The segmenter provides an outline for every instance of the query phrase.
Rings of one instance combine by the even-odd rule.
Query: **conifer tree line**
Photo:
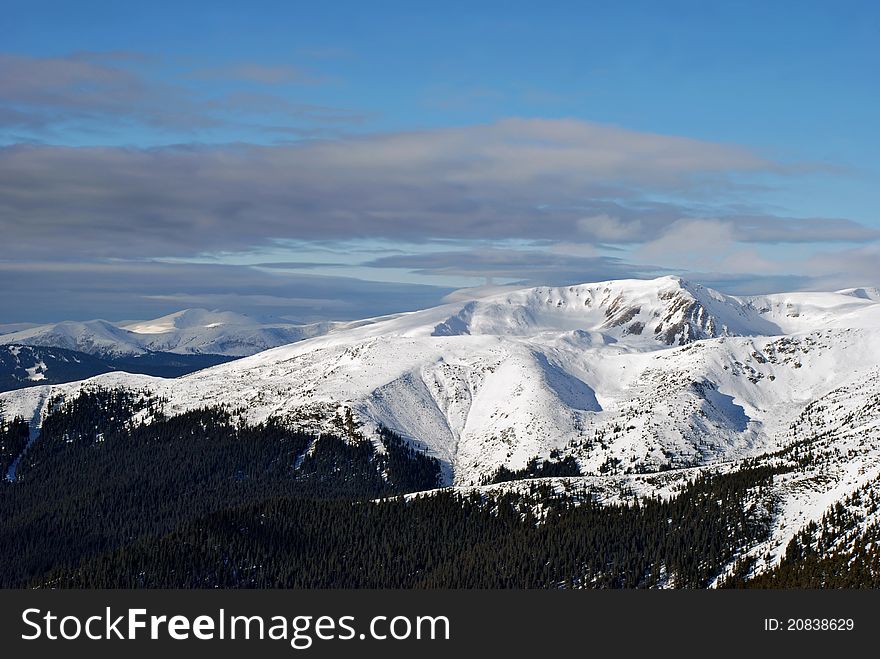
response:
[[[599,505],[591,496],[576,504],[538,481],[518,494],[463,496],[447,492],[403,498],[398,495],[436,488],[440,483],[440,464],[391,431],[380,428],[380,451],[344,420],[337,435],[304,433],[280,418],[249,426],[225,408],[207,408],[165,417],[162,401],[141,392],[93,389],[72,400],[54,399],[38,439],[21,457],[15,482],[0,482],[0,587],[42,587],[569,588],[707,587],[747,548],[768,538],[773,514],[772,482],[786,468],[749,463],[737,472],[696,478],[672,498]],[[749,565],[739,564],[725,586],[811,586],[830,587],[876,584],[878,528],[872,527],[859,537],[854,509],[880,504],[868,499],[850,504],[795,539],[782,566],[762,577],[749,579]],[[493,481],[576,474],[578,464],[555,457],[531,460],[524,470],[498,472]],[[27,422],[13,418],[0,426],[3,461],[14,460],[28,443]]]
[[[875,488],[867,486],[858,490],[841,502],[836,503],[818,522],[811,522],[790,540],[781,563],[770,570],[751,578],[733,578],[724,583],[726,587],[839,589],[844,588],[880,588],[880,524],[875,517],[880,507],[880,492]]]
[[[532,458],[523,469],[511,470],[504,465],[500,466],[493,476],[487,480],[487,484],[492,484],[534,478],[561,477],[574,477],[582,475],[576,459],[570,455],[560,459],[557,451],[552,451],[549,460],[541,460],[537,457]]]
[[[0,420],[0,480],[4,479],[14,461],[24,450],[29,440],[29,425],[21,416],[16,416],[7,421]]]
[[[752,517],[739,505],[745,493],[773,477],[769,470],[756,470],[696,481],[672,501],[652,499],[640,503],[604,506],[593,503],[575,506],[537,488],[528,495],[508,494],[489,499],[445,493],[406,500],[397,497],[381,504],[333,499],[315,500],[286,496],[223,510],[183,524],[161,537],[141,540],[110,552],[89,557],[77,566],[53,570],[29,585],[47,587],[160,587],[351,588],[374,587],[411,588],[632,588],[665,585],[695,588],[705,587],[743,543],[764,537],[768,520]],[[535,512],[538,500],[549,506],[539,519]]]

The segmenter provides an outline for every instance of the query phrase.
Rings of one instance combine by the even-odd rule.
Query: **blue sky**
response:
[[[0,295],[1,321],[143,317],[185,306],[219,307],[298,318],[353,317],[437,303],[454,288],[491,284],[551,284],[676,272],[733,293],[880,284],[879,133],[875,111],[880,103],[880,10],[874,2],[466,2],[53,3],[4,1],[0,69],[0,223],[8,237],[0,251],[0,269],[10,285]]]

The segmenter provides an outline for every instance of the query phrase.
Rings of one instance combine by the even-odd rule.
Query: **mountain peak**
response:
[[[874,287],[856,287],[837,291],[837,293],[857,298],[876,302],[880,302],[880,288]]]
[[[682,345],[691,341],[729,335],[775,334],[779,329],[737,299],[671,275],[647,280],[637,279],[617,280],[560,287],[537,287],[470,301],[435,326],[432,335],[439,336],[466,334],[499,334],[528,335],[553,330],[598,332],[615,341],[628,336],[630,341],[643,344]]]
[[[203,328],[210,328],[222,325],[254,325],[255,321],[248,316],[234,312],[199,308],[187,308],[152,320],[127,323],[123,327],[129,331],[139,334],[157,334],[171,332],[182,329]]]

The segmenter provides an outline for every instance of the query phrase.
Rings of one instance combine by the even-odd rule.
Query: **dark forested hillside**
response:
[[[26,387],[75,381],[114,371],[122,371],[162,377],[176,377],[231,360],[232,358],[220,355],[200,354],[182,354],[155,352],[122,357],[96,356],[82,352],[60,348],[12,344],[0,346],[0,391],[7,391]]]
[[[765,469],[697,481],[673,501],[603,507],[592,503],[575,507],[536,490],[529,496],[504,495],[490,500],[445,494],[390,500],[380,504],[279,497],[218,512],[187,523],[158,539],[146,539],[101,556],[89,558],[77,568],[56,570],[33,584],[61,587],[276,587],[331,588],[379,587],[528,588],[579,587],[625,588],[654,586],[663,583],[680,587],[705,587],[742,544],[764,537],[769,519],[750,515],[742,504],[748,491],[767,483],[773,475]],[[547,504],[544,517],[536,516],[536,501]]]
[[[313,436],[288,429],[278,420],[255,426],[235,424],[226,410],[204,409],[165,419],[157,401],[133,392],[94,390],[70,402],[55,401],[38,440],[23,455],[15,482],[0,482],[0,586],[20,585],[54,567],[77,564],[84,557],[109,551],[144,538],[161,536],[183,523],[220,510],[273,496],[371,498],[414,489],[430,489],[438,484],[439,466],[434,460],[391,442],[382,456],[366,441],[351,442],[335,436]],[[138,411],[151,416],[151,423],[131,423],[130,418]]]
[[[158,401],[136,392],[93,390],[72,401],[54,401],[39,440],[24,454],[16,481],[0,488],[3,516],[0,537],[0,571],[4,585],[100,586],[501,587],[641,587],[662,584],[704,587],[744,544],[761,539],[768,529],[769,515],[762,506],[762,489],[773,478],[770,469],[756,469],[695,481],[672,501],[653,500],[620,506],[573,505],[537,488],[529,495],[482,499],[443,494],[373,503],[374,498],[437,487],[440,465],[388,430],[381,431],[382,453],[358,437],[314,436],[292,430],[276,419],[254,427],[239,424],[223,409],[202,409],[166,419]],[[557,466],[534,464],[536,471],[556,471]],[[150,419],[150,423],[133,423],[138,416]]]
[[[277,419],[255,426],[242,425],[226,409],[208,408],[166,418],[160,401],[138,392],[94,389],[71,401],[53,400],[39,438],[22,456],[16,480],[0,485],[0,578],[3,586],[100,587],[540,587],[706,587],[742,549],[767,537],[772,509],[768,493],[775,471],[762,466],[695,480],[671,500],[652,499],[617,505],[598,505],[590,497],[577,506],[536,484],[526,494],[464,497],[448,493],[415,496],[406,500],[394,495],[434,488],[439,484],[440,463],[415,450],[409,442],[387,430],[380,431],[381,450],[361,437],[349,419],[340,423],[338,436],[299,433]],[[570,473],[576,465],[534,462],[527,474]]]

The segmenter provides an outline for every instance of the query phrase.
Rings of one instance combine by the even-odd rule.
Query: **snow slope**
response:
[[[51,325],[44,325],[0,335],[0,342],[7,344],[27,345],[58,348],[80,352],[95,356],[114,357],[141,354],[146,351],[132,342],[129,332],[103,320],[93,320],[84,322],[66,321]]]
[[[535,288],[396,316],[276,348],[171,381],[112,373],[88,382],[149,389],[167,398],[170,413],[210,404],[227,404],[252,421],[281,413],[312,427],[332,426],[332,418],[350,409],[368,435],[379,423],[400,433],[443,461],[448,482],[463,485],[482,483],[502,465],[519,470],[533,457],[574,456],[585,475],[621,475],[714,464],[773,451],[789,440],[787,430],[808,404],[880,367],[880,304],[870,298],[846,293],[812,293],[734,298],[671,276],[653,280],[624,280],[557,288]],[[185,330],[185,318],[174,316],[137,327],[144,336],[162,336],[169,325]],[[28,416],[34,391],[3,394],[8,406]],[[71,393],[82,384],[55,387]],[[205,317],[193,323],[204,328]]]

